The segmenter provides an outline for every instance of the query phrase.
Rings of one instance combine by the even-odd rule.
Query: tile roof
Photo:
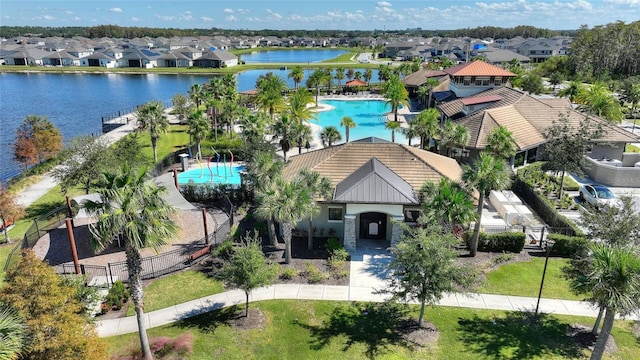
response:
[[[364,164],[374,158],[413,187],[413,189],[418,189],[427,181],[438,181],[443,177],[448,177],[455,181],[460,181],[462,174],[462,169],[454,159],[443,156],[427,151],[395,143],[372,141],[367,142],[355,141],[297,155],[291,156],[284,172],[285,179],[292,179],[303,169],[307,168],[312,169],[329,178],[335,188],[341,182],[357,170]]]
[[[485,103],[498,101],[503,99],[501,96],[497,95],[489,95],[487,96],[483,96],[473,97],[463,98],[460,100],[462,104],[467,106],[472,105]]]
[[[475,149],[483,149],[487,144],[487,137],[493,128],[502,125],[513,133],[518,149],[522,150],[534,147],[546,142],[544,135],[547,130],[560,115],[568,113],[571,124],[577,128],[586,116],[572,109],[569,102],[564,99],[537,99],[512,88],[502,87],[485,91],[471,97],[451,101],[440,105],[438,109],[457,124],[461,124],[469,129],[470,137],[467,147]],[[639,137],[617,126],[610,124],[605,120],[591,117],[595,121],[601,123],[607,134],[599,141],[606,142],[638,142]],[[463,102],[484,97],[499,96],[503,99],[496,101],[483,108],[468,114],[462,112]]]
[[[479,60],[477,60],[470,63],[466,63],[453,67],[443,70],[448,74],[454,76],[499,76],[512,77],[516,76],[514,73],[493,65],[487,63]]]
[[[448,74],[443,71],[439,70],[421,69],[416,72],[412,73],[408,75],[402,80],[405,85],[412,86],[419,86],[423,84],[430,78],[437,78],[441,82],[444,80],[440,79]]]

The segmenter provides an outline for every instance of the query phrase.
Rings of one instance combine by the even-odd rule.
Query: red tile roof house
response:
[[[420,149],[375,138],[366,138],[355,141],[309,152],[291,157],[284,171],[284,178],[293,179],[303,169],[311,169],[330,179],[334,190],[330,198],[320,200],[321,211],[313,220],[314,227],[322,230],[325,236],[331,232],[344,241],[345,248],[350,251],[356,250],[359,238],[373,241],[382,248],[395,245],[399,242],[402,231],[401,222],[414,222],[420,207],[419,190],[425,182],[437,182],[444,177],[457,181],[461,180],[462,170],[458,163],[453,159]],[[307,229],[306,220],[297,225],[299,229]]]
[[[512,165],[519,166],[539,160],[546,141],[544,133],[561,114],[569,114],[570,121],[576,128],[587,115],[574,110],[568,100],[555,98],[535,98],[521,91],[505,86],[514,75],[508,71],[480,61],[476,61],[444,70],[450,77],[449,89],[457,99],[439,104],[437,108],[442,114],[442,121],[449,119],[468,128],[471,136],[464,149],[451,149],[450,155],[468,156],[473,159],[487,146],[487,137],[494,128],[502,125],[512,132],[518,152],[511,160]],[[585,171],[593,180],[612,186],[640,187],[640,169],[633,166],[640,161],[640,154],[624,153],[626,143],[640,143],[640,137],[603,119],[591,117],[595,121],[603,125],[605,135],[586,157],[591,166]],[[615,159],[615,162],[602,162],[601,159]]]

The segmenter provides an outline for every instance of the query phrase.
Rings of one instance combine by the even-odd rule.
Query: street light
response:
[[[555,242],[547,240],[545,243],[546,245],[546,255],[543,272],[539,291],[536,308],[535,311],[535,316],[537,317],[539,309],[540,302],[545,278],[548,262],[551,250]]]

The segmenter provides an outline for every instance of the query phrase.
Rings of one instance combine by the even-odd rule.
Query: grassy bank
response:
[[[355,359],[371,358],[382,359],[546,359],[584,358],[590,352],[576,344],[566,335],[570,325],[578,323],[590,326],[594,319],[581,317],[545,315],[536,323],[528,314],[511,312],[440,307],[428,308],[425,315],[426,320],[433,323],[440,332],[437,342],[419,346],[403,340],[392,325],[402,319],[399,313],[380,311],[371,305],[342,302],[274,300],[252,303],[251,307],[264,313],[264,320],[258,328],[242,329],[230,325],[237,310],[227,308],[187,319],[174,324],[149,330],[150,337],[164,336],[175,337],[187,331],[194,335],[193,353],[187,359],[208,359],[212,358],[237,359]],[[628,322],[617,321],[613,333],[619,351],[606,355],[606,359],[621,359],[640,358],[640,348]],[[120,353],[128,347],[138,347],[137,333],[107,338],[112,354]],[[417,307],[411,306],[411,315],[417,319]]]

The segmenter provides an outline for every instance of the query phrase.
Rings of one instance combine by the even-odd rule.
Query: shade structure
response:
[[[366,86],[366,83],[363,81],[359,79],[353,79],[355,80],[351,80],[345,83],[345,86],[355,87],[356,86]]]

